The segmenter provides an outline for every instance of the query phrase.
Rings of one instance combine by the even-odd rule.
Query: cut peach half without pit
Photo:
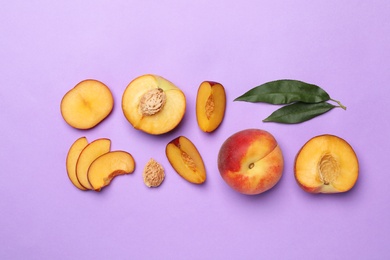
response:
[[[77,178],[76,171],[76,164],[81,152],[88,144],[86,137],[81,137],[74,142],[70,148],[66,159],[66,167],[68,176],[70,180],[73,184],[75,186],[79,189],[82,190],[86,190],[86,188],[81,185]]]
[[[226,95],[224,87],[220,83],[209,81],[205,81],[200,84],[197,94],[196,105],[196,114],[198,125],[202,131],[207,132],[211,132],[218,128],[222,121],[224,117],[226,105]]]
[[[61,101],[61,105],[60,107],[62,116],[67,123],[71,126],[78,129],[90,129],[98,124],[110,114],[113,108],[113,97],[109,88],[100,81],[90,79],[82,81],[66,93]]]
[[[345,192],[351,189],[355,184],[358,178],[359,166],[358,159],[353,149],[345,140],[333,135],[320,135],[309,140],[300,150],[295,160],[295,177],[300,187],[304,190],[310,193],[336,193]]]
[[[77,178],[79,182],[84,188],[89,189],[94,189],[89,182],[88,177],[88,170],[93,161],[100,156],[110,151],[111,141],[108,139],[102,138],[94,141],[88,144],[81,152],[76,165],[76,172]]]
[[[123,94],[122,101],[122,109],[126,118],[134,128],[150,134],[159,135],[170,131],[176,127],[181,121],[185,113],[186,107],[186,99],[184,94],[179,88],[169,81],[159,76],[148,74],[139,77],[130,82]]]
[[[135,168],[135,163],[132,155],[124,151],[112,151],[102,155],[94,160],[90,166],[88,170],[88,180],[91,185],[93,190],[100,191],[104,187],[110,184],[110,183],[114,177],[120,175],[129,174],[133,172]]]
[[[194,144],[190,140],[183,136],[181,136],[176,138],[167,144],[166,149],[166,155],[171,165],[178,174],[186,180],[192,183],[196,184],[200,184],[205,182],[206,178],[206,172],[205,168],[204,163],[200,154]]]

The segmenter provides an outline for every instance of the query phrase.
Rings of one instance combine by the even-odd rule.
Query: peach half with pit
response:
[[[181,121],[184,116],[186,108],[186,99],[182,90],[166,79],[157,75],[147,74],[138,77],[130,82],[123,93],[122,100],[122,108],[124,115],[126,118],[134,128],[150,134],[157,135],[166,133],[174,129]]]
[[[223,120],[225,114],[226,102],[226,95],[224,87],[219,83],[211,81],[205,81],[201,83],[198,89],[196,103],[196,112],[197,122],[200,129],[205,132],[212,132],[217,129]]]
[[[354,150],[348,142],[338,136],[326,134],[314,137],[305,143],[296,156],[294,169],[296,181],[303,190],[310,193],[339,193],[349,191],[355,184],[358,178],[359,172],[359,166],[358,159]]]
[[[67,92],[61,100],[60,109],[62,116],[67,123],[71,126],[78,129],[88,129],[92,128],[98,124],[110,114],[113,108],[114,100],[111,91],[106,85],[99,81],[90,79],[79,82],[74,88],[73,88]]]
[[[272,134],[264,130],[258,129],[245,129],[230,136],[221,146],[218,156],[218,168],[221,176],[226,183],[234,190],[240,193],[248,195],[254,195],[262,193],[272,188],[278,183],[282,176],[284,165],[284,161],[282,152],[276,140]]]

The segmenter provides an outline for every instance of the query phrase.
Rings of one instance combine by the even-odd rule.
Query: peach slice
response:
[[[88,180],[91,185],[93,190],[100,191],[104,187],[110,184],[110,183],[114,177],[120,175],[129,174],[133,172],[135,168],[135,162],[131,154],[124,151],[112,151],[102,155],[94,160],[90,166],[88,170]]]
[[[70,180],[73,184],[75,186],[79,189],[82,190],[86,190],[86,188],[81,185],[77,178],[76,171],[76,164],[81,152],[88,144],[86,137],[81,137],[75,141],[70,148],[67,155],[66,162],[66,167],[68,176]]]
[[[99,81],[90,79],[79,82],[74,88],[73,88],[66,93],[62,99],[60,107],[62,116],[67,123],[71,126],[78,129],[90,129],[98,124],[110,114],[113,108],[113,97],[111,91],[106,85]]]
[[[123,94],[122,101],[122,109],[126,118],[134,128],[150,134],[159,135],[170,131],[176,127],[181,121],[185,113],[186,107],[186,99],[184,94],[179,88],[169,81],[159,76],[148,74],[138,77],[129,83]]]
[[[89,182],[88,177],[88,170],[93,161],[100,156],[110,151],[111,141],[108,139],[102,138],[94,141],[88,144],[81,152],[76,165],[76,175],[78,180],[83,187],[87,189],[94,189]]]
[[[171,165],[178,174],[186,180],[192,183],[196,184],[200,184],[205,182],[206,178],[206,172],[204,164],[201,156],[194,144],[190,140],[183,136],[179,136],[167,144],[166,149],[166,155]]]
[[[312,193],[336,193],[345,192],[351,189],[357,181],[359,169],[359,165],[357,157],[352,147],[346,141],[339,137],[327,134],[314,137],[304,144],[298,153],[295,160],[295,178],[300,187],[307,192]]]
[[[196,105],[196,114],[198,125],[202,131],[207,132],[211,132],[218,128],[222,121],[224,117],[226,105],[226,96],[224,87],[220,83],[209,81],[205,81],[200,84],[197,94]]]

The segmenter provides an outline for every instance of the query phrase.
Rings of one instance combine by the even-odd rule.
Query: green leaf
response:
[[[311,119],[327,112],[336,107],[328,102],[312,103],[306,103],[299,102],[284,106],[271,114],[270,116],[263,120],[263,122],[276,122],[280,123],[291,124],[300,123]]]
[[[273,104],[289,104],[295,102],[316,103],[329,100],[330,98],[329,94],[321,88],[315,85],[296,80],[277,80],[275,81],[271,81],[256,87],[250,90],[244,94],[236,98],[234,101],[259,102],[263,102]]]

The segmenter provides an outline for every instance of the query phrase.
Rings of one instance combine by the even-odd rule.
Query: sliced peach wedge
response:
[[[71,126],[78,129],[90,129],[98,124],[110,114],[113,108],[113,103],[114,103],[112,94],[110,90],[106,85],[99,81],[90,79],[79,82],[74,88],[73,88],[66,93],[62,99],[61,102],[60,108],[62,116],[67,123]]]
[[[88,170],[88,180],[93,190],[100,191],[104,187],[110,184],[110,183],[115,176],[127,174],[134,172],[135,166],[135,162],[132,155],[124,151],[111,151],[100,156],[93,161]]]
[[[342,138],[332,135],[320,135],[311,139],[301,148],[296,157],[295,162],[295,178],[300,187],[305,191],[311,193],[336,193],[345,192],[351,189],[355,184],[358,178],[359,166],[358,159],[352,147]]]
[[[150,134],[157,135],[167,133],[176,127],[181,121],[185,113],[186,107],[186,99],[184,93],[179,88],[169,81],[162,77],[156,75],[149,74],[138,77],[129,83],[124,92],[122,98],[122,109],[126,118],[134,128]]]
[[[167,144],[166,149],[166,155],[171,165],[178,174],[186,180],[192,183],[197,184],[201,184],[205,182],[206,178],[206,172],[203,160],[200,154],[194,144],[187,138],[183,136],[179,136]]]
[[[110,151],[111,143],[110,139],[102,138],[94,141],[88,144],[81,152],[77,161],[76,166],[76,175],[79,182],[83,187],[90,190],[93,189],[88,179],[88,170],[93,161],[100,156]]]
[[[196,112],[197,122],[200,129],[205,132],[211,132],[217,129],[223,120],[225,114],[226,102],[226,95],[224,87],[220,83],[209,81],[205,81],[201,83],[198,89],[196,103]]]
[[[77,178],[76,171],[76,164],[79,157],[82,151],[88,144],[86,137],[81,137],[75,141],[71,146],[67,155],[66,162],[66,167],[68,176],[70,180],[73,184],[76,187],[81,190],[88,190],[83,186],[81,185]]]

